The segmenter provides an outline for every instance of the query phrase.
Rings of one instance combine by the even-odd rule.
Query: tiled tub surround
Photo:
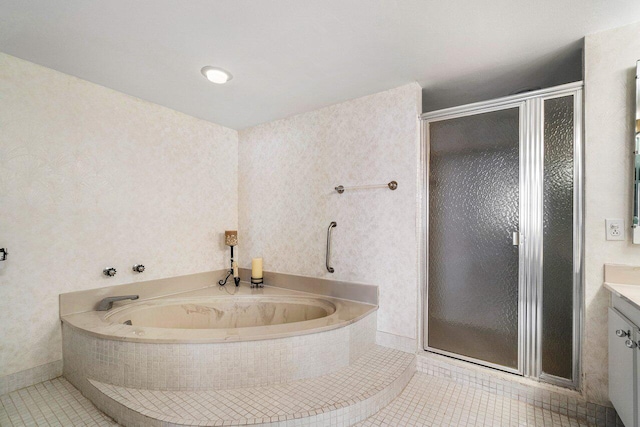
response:
[[[89,335],[63,324],[64,376],[82,391],[84,379],[88,377],[102,382],[129,387],[160,390],[201,390],[255,386],[278,383],[323,375],[347,366],[374,345],[375,331],[375,312],[353,325],[320,333],[257,341],[197,344],[156,344],[108,340]]]
[[[88,378],[113,385],[158,390],[202,390],[256,386],[283,382],[327,374],[347,366],[374,345],[376,326],[376,306],[326,297],[321,298],[336,307],[335,314],[308,321],[256,327],[220,329],[172,329],[130,326],[104,321],[105,312],[88,312],[63,316],[63,340],[64,376],[84,392],[84,380]],[[217,286],[181,294],[179,298],[237,298],[261,296],[268,298],[278,297],[282,300],[310,299],[308,294],[270,287],[257,290],[242,282],[240,287],[221,288]],[[174,296],[152,300],[173,301]],[[129,303],[129,307],[144,305],[144,301],[140,303]]]

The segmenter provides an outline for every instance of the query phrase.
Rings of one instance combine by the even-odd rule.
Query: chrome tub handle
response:
[[[332,221],[329,226],[327,232],[327,238],[326,259],[326,268],[328,272],[333,273],[335,272],[334,268],[330,266],[331,250],[331,241],[332,229],[338,225],[335,221]]]

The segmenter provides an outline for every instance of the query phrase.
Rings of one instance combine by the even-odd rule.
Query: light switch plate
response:
[[[625,233],[626,231],[624,225],[624,219],[605,219],[606,231],[606,240],[614,240],[621,241],[625,240]]]

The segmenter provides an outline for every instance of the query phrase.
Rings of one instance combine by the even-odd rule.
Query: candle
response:
[[[233,264],[233,277],[235,278],[239,277],[238,266],[236,261],[234,261]]]
[[[252,261],[252,272],[251,277],[256,279],[261,278],[263,278],[263,259],[261,258],[253,258]]]

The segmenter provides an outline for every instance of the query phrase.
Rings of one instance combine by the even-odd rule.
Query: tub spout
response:
[[[111,309],[113,305],[113,302],[117,301],[126,300],[137,300],[139,297],[139,295],[127,295],[125,296],[120,296],[108,297],[101,300],[97,307],[97,311],[107,311]]]

